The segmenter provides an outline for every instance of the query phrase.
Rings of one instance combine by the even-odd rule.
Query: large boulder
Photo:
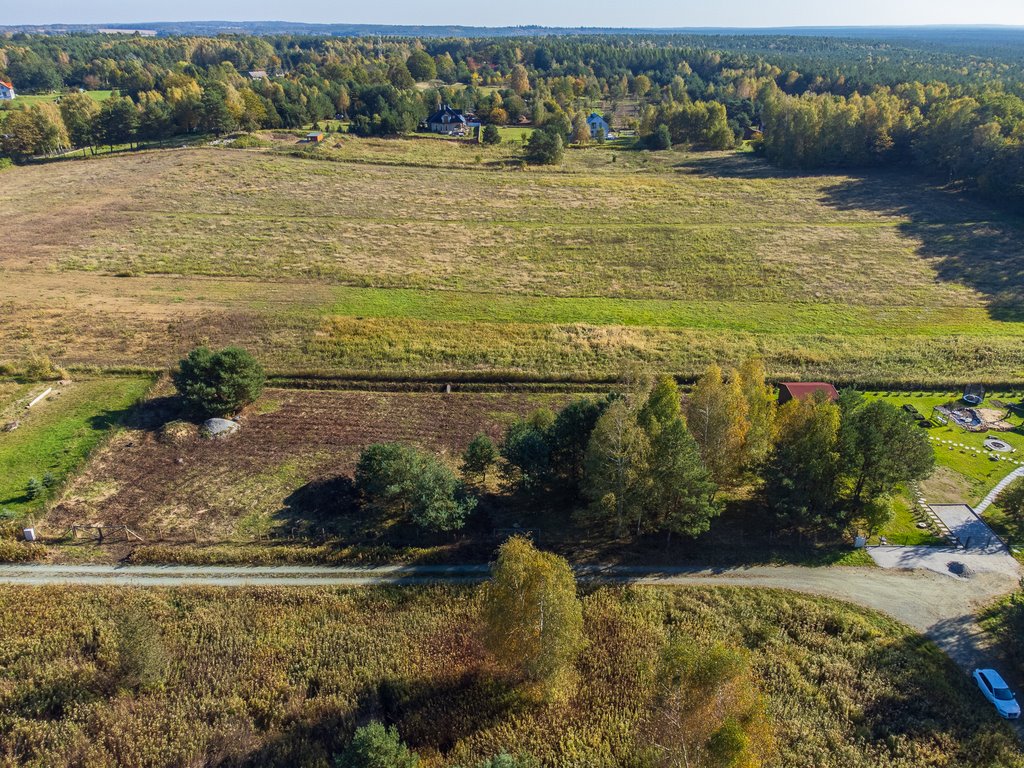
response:
[[[237,422],[232,420],[220,418],[210,418],[203,423],[202,427],[202,431],[205,436],[213,438],[224,437],[233,434],[239,430],[241,425]]]

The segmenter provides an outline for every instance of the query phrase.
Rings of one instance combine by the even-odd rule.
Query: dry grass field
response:
[[[479,592],[470,588],[215,588],[7,587],[0,588],[0,701],[4,714],[0,759],[6,766],[87,766],[246,765],[327,768],[356,728],[373,718],[394,724],[427,768],[474,766],[500,752],[535,754],[540,765],[572,768],[676,764],[723,765],[703,758],[707,734],[730,716],[754,709],[742,722],[758,760],[742,763],[776,768],[1019,768],[1022,759],[1012,732],[982,701],[974,687],[932,644],[886,617],[837,602],[778,591],[729,588],[601,589],[584,594],[584,627],[591,644],[575,663],[580,681],[566,701],[546,705],[521,692],[495,666],[480,643]],[[678,656],[694,661],[674,676]]]
[[[0,205],[6,214],[0,304],[8,319],[0,329],[0,360],[40,350],[72,365],[164,367],[193,344],[236,342],[254,348],[274,370],[412,375],[453,373],[602,378],[636,361],[690,375],[712,359],[730,361],[757,351],[776,373],[867,381],[958,381],[967,373],[987,380],[1012,379],[1023,369],[1020,222],[903,175],[795,175],[776,171],[748,155],[631,152],[606,147],[570,152],[562,168],[515,170],[511,145],[489,148],[439,139],[369,140],[332,136],[327,146],[309,153],[283,137],[260,149],[177,149],[17,168],[4,174]]]

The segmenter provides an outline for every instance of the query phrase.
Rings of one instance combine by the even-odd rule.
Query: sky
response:
[[[42,4],[0,0],[0,25],[67,23],[126,23],[152,21],[213,20],[279,20],[296,22],[496,26],[519,25],[613,27],[686,27],[861,26],[947,24],[985,24],[1024,25],[1024,0],[854,0],[842,4],[817,0],[728,0],[722,3],[705,0],[647,0],[641,4],[625,0],[590,0],[586,2],[561,2],[550,0],[516,0],[512,3],[482,0],[386,0],[380,4],[347,0],[306,0],[300,3],[283,4],[277,0],[176,0],[172,3],[140,3],[135,0],[52,0]]]

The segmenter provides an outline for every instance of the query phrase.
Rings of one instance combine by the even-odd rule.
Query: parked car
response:
[[[973,674],[975,680],[983,694],[995,707],[1000,716],[1006,719],[1019,719],[1021,710],[1015,696],[998,672],[992,669],[976,669]]]

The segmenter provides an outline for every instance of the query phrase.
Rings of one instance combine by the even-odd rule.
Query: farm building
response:
[[[600,115],[593,111],[588,117],[586,122],[590,130],[590,136],[595,139],[602,135],[607,138],[610,133],[610,127],[606,120]]]
[[[801,400],[812,397],[818,393],[822,393],[831,401],[836,402],[839,397],[838,392],[832,384],[821,382],[790,382],[779,384],[778,404],[781,405],[791,400],[797,399]]]
[[[468,124],[466,117],[459,111],[452,108],[446,104],[437,111],[429,116],[426,122],[429,131],[436,133],[465,133]]]
[[[251,80],[264,80],[269,79],[268,74],[265,70],[256,70],[252,71],[248,71],[248,75]]]
[[[985,400],[985,392],[984,387],[980,384],[970,384],[965,387],[963,397],[963,401],[972,405],[979,405]]]
[[[12,100],[16,98],[15,90],[12,83],[0,80],[0,100]]]
[[[323,141],[325,137],[323,132],[318,131],[314,131],[306,134],[305,140],[310,143],[319,143]]]

